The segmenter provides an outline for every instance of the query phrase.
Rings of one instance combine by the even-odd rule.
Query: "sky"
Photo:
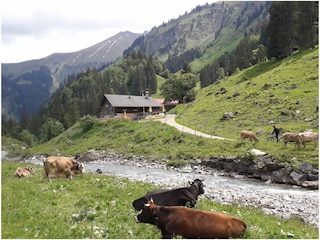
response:
[[[1,0],[1,63],[14,63],[36,59],[43,58],[54,53],[64,53],[77,51],[89,47],[110,37],[122,31],[130,31],[134,33],[142,33],[178,17],[183,15],[185,12],[189,12],[198,5],[215,2],[217,0]]]

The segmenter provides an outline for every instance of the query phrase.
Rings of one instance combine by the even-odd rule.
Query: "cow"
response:
[[[285,148],[287,148],[287,143],[290,142],[295,142],[295,146],[297,146],[299,150],[300,149],[301,143],[301,138],[299,134],[297,133],[291,133],[287,132],[282,135],[284,143]]]
[[[72,179],[75,174],[80,174],[85,172],[85,171],[83,163],[80,163],[68,157],[58,157],[52,156],[47,158],[43,161],[45,174],[44,173],[44,178],[57,177],[64,177]]]
[[[194,239],[201,238],[211,239],[216,238],[237,238],[242,236],[246,229],[246,222],[221,212],[206,211],[193,209],[179,206],[158,206],[150,199],[141,212],[137,215],[136,220],[137,223],[149,223],[154,220],[150,216],[158,218],[157,226],[161,232],[163,238],[171,238],[177,235],[181,236],[184,238],[190,238]]]
[[[240,133],[241,138],[244,142],[246,138],[250,138],[249,139],[251,143],[253,139],[255,141],[258,142],[259,142],[259,140],[253,132],[245,130],[242,130]]]
[[[187,205],[191,207],[195,206],[199,195],[204,194],[203,184],[202,180],[196,178],[193,182],[189,182],[190,186],[186,187],[168,190],[162,190],[164,189],[152,191],[147,193],[142,197],[133,201],[132,205],[137,211],[142,210],[145,204],[152,198],[156,204],[163,206],[185,206]]]
[[[27,167],[18,167],[15,172],[14,176],[19,177],[19,178],[28,176],[33,173],[33,169],[32,167],[28,165]]]
[[[317,133],[308,132],[305,132],[297,134],[299,135],[301,144],[305,147],[306,147],[306,143],[309,142],[314,142],[314,147],[316,148],[317,145],[319,141],[319,134]]]

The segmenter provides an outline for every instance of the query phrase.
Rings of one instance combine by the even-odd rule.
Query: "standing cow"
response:
[[[241,220],[220,212],[212,212],[199,210],[178,206],[157,206],[151,199],[145,206],[141,213],[138,214],[135,222],[150,223],[150,215],[157,218],[157,226],[160,230],[162,234],[162,238],[171,238],[176,235],[182,236],[184,238],[193,238],[191,239],[203,238],[208,239],[221,238],[225,239],[230,238],[236,238],[241,237],[246,229],[246,223]]]
[[[43,161],[45,174],[44,173],[44,178],[57,177],[64,177],[72,179],[75,174],[80,174],[85,172],[84,166],[83,163],[80,163],[68,157],[48,157]]]
[[[242,139],[245,143],[245,139],[248,138],[249,138],[250,142],[251,142],[251,144],[253,139],[254,141],[259,142],[259,140],[256,136],[252,131],[242,130],[240,133],[241,140]]]
[[[284,143],[284,147],[287,148],[287,143],[290,142],[294,142],[296,147],[298,147],[299,150],[301,146],[301,138],[299,134],[297,133],[291,133],[287,132],[282,135]]]

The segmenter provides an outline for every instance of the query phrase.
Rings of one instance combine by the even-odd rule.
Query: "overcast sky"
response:
[[[177,18],[187,12],[189,12],[198,5],[203,5],[217,0],[1,0],[1,62],[5,63],[18,62],[29,60],[42,58],[57,52],[64,53],[77,51],[89,47],[110,37],[121,31],[130,31],[136,33],[142,33],[171,19]]]

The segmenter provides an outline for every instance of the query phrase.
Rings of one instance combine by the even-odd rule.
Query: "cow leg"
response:
[[[72,179],[72,171],[68,168],[64,170],[64,172],[66,176],[66,178],[70,178],[71,181]]]
[[[162,233],[162,239],[172,239],[172,234],[170,233]]]

